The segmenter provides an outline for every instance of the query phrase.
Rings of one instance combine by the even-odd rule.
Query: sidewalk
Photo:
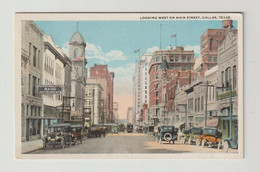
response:
[[[35,141],[30,141],[22,142],[22,146],[21,144],[22,149],[21,149],[23,154],[26,153],[30,153],[30,152],[38,150],[43,148],[43,141],[41,140],[33,140]]]

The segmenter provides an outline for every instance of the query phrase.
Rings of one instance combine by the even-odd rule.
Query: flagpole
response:
[[[161,36],[162,28],[162,24],[160,24],[160,50],[161,48]]]
[[[175,38],[175,44],[177,48],[177,34],[174,35],[176,35]]]

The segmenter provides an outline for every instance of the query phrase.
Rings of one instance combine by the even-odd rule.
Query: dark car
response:
[[[128,133],[133,132],[133,125],[129,123],[128,125],[127,123],[127,131]]]
[[[139,126],[139,128],[138,126],[136,130],[137,132],[138,133],[143,133],[143,127]]]
[[[75,145],[78,145],[76,144],[80,143],[82,144],[84,136],[83,130],[81,125],[73,125],[71,126],[72,140]]]
[[[54,149],[56,145],[60,145],[62,149],[67,145],[71,146],[72,142],[72,136],[71,129],[71,125],[67,123],[62,123],[58,124],[53,124],[48,127],[48,131],[47,136],[46,136],[42,138],[43,142],[43,148],[45,149],[48,147],[46,146],[52,145]]]
[[[159,126],[158,129],[158,133],[156,137],[157,144],[158,143],[162,144],[160,143],[163,141],[165,141],[171,143],[171,141],[174,145],[175,141],[176,139],[177,141],[177,131],[178,129],[173,126],[163,125],[164,126]]]
[[[196,143],[197,137],[198,136],[202,134],[202,129],[198,127],[191,127],[193,128],[188,129],[190,130],[184,131],[184,138],[183,140],[184,142],[183,141],[184,145],[187,141],[190,146],[192,143]]]

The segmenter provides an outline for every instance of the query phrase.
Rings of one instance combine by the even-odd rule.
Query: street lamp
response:
[[[185,130],[187,130],[188,129],[187,124],[188,123],[187,116],[187,104],[177,104],[177,106],[184,106],[185,110],[185,120],[186,118],[185,123]],[[178,112],[182,113],[184,112],[181,112],[177,109]]]

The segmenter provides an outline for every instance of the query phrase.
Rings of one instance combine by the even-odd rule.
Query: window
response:
[[[191,66],[187,66],[187,69],[190,70],[191,70]]]
[[[237,66],[233,66],[233,89],[236,88],[237,72],[236,67]]]
[[[186,61],[186,56],[182,56],[182,62]]]
[[[156,100],[156,105],[159,105],[159,100]],[[157,109],[156,108],[156,110],[157,110]]]
[[[28,87],[28,93],[30,96],[31,92],[31,75],[29,74]]]
[[[225,79],[226,87],[229,87],[231,83],[230,82],[230,67],[228,67],[225,71]]]
[[[217,58],[218,57],[214,56],[214,62],[217,62]]]
[[[195,112],[197,112],[197,99],[195,99]]]
[[[156,62],[159,62],[160,61],[160,57],[158,57],[160,56],[156,57]]]
[[[159,88],[159,84],[157,83],[155,87],[155,88]]]
[[[174,66],[170,66],[170,69],[173,70],[174,68]]]
[[[178,66],[176,64],[175,69],[178,70]]]
[[[182,71],[185,71],[186,70],[186,66],[182,66]]]
[[[160,78],[159,77],[159,74],[156,74],[156,79]]]
[[[203,105],[204,101],[203,103],[203,97],[201,97],[201,111],[203,111]]]
[[[36,56],[37,48],[33,46],[33,66],[36,67]]]
[[[76,49],[78,48],[74,49],[74,58],[77,58],[78,56],[78,49]]]
[[[222,71],[221,74],[221,86],[224,87],[224,71]]]
[[[212,56],[209,56],[208,61],[208,62],[212,62]]]
[[[159,92],[157,90],[156,92],[156,97],[160,96],[159,95]]]
[[[200,110],[200,98],[198,98],[198,113]]]
[[[174,60],[173,56],[170,56],[170,61],[173,62]]]
[[[162,60],[166,60],[166,56],[162,56]]]
[[[191,61],[191,57],[189,56],[188,55],[187,61],[190,62]]]
[[[178,62],[179,58],[178,56],[175,56],[175,61]]]

